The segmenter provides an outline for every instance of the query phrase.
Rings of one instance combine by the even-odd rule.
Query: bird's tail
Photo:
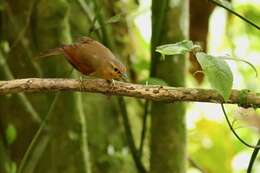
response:
[[[57,55],[59,55],[63,53],[63,49],[61,48],[53,48],[55,49],[50,49],[43,52],[36,56],[35,58],[41,58]]]

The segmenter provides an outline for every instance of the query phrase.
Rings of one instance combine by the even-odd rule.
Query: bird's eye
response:
[[[118,70],[118,68],[114,68],[114,71],[117,72]]]

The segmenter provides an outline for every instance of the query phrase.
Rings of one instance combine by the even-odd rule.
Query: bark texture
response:
[[[158,102],[160,103],[153,103],[151,111],[151,154],[150,169],[151,173],[160,173],[162,170],[166,173],[184,173],[186,170],[186,137],[185,114],[185,108],[183,103],[177,103],[167,104]],[[160,56],[155,53],[156,46],[167,43],[177,42],[187,38],[188,34],[188,1],[166,0],[159,1],[153,0],[152,3],[152,47],[151,51],[152,57],[151,76],[162,79],[172,86],[184,86],[185,80],[185,61],[183,56],[168,57],[164,60],[160,60]]]
[[[16,94],[21,92],[26,93],[43,93],[58,92],[60,91],[65,92],[65,91],[69,92],[74,91],[96,93],[101,93],[109,96],[113,95],[118,96],[126,96],[155,101],[162,102],[166,102],[173,103],[177,101],[200,102],[223,103],[237,104],[244,105],[260,105],[260,93],[256,93],[251,91],[245,90],[232,90],[230,98],[225,102],[219,93],[215,90],[211,89],[187,88],[179,87],[172,87],[156,85],[144,85],[128,83],[121,82],[115,81],[113,85],[104,80],[100,79],[91,79],[82,81],[73,79],[49,79],[31,78],[26,79],[21,79],[6,81],[0,81],[0,95]]]
[[[35,172],[52,172],[50,173],[62,172],[66,173],[75,172],[89,173],[88,153],[86,133],[86,122],[84,116],[83,107],[77,106],[82,104],[82,100],[79,94],[73,93],[57,93],[40,95],[26,95],[22,93],[17,95],[6,96],[0,97],[0,106],[1,122],[3,126],[3,130],[8,123],[13,124],[17,132],[17,137],[15,141],[10,147],[10,160],[14,162],[19,171],[28,173]],[[43,61],[35,61],[34,56],[41,51],[56,47],[64,43],[70,43],[71,39],[70,28],[69,24],[70,6],[66,0],[29,0],[25,2],[20,0],[5,1],[6,8],[2,14],[2,21],[3,25],[1,34],[4,34],[1,41],[6,41],[10,47],[9,51],[1,50],[1,54],[3,70],[0,76],[0,80],[35,76],[44,77],[48,77],[59,76],[68,77],[71,67],[65,59],[53,58],[47,59]],[[46,125],[36,140],[35,144],[31,149],[26,160],[22,168],[20,167],[25,154],[44,117],[49,114],[50,115]],[[8,170],[0,170],[0,172],[5,172]]]

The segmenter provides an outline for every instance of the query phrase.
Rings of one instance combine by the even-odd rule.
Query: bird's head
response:
[[[118,60],[114,58],[112,59],[110,59],[109,63],[106,70],[107,70],[108,73],[106,73],[110,79],[121,79],[125,81],[127,81],[128,77],[127,74],[127,70],[124,64],[123,64]]]

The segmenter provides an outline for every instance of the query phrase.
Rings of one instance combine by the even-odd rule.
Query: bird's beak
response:
[[[125,82],[127,82],[129,78],[128,77],[127,73],[123,73],[121,77],[121,79]]]

